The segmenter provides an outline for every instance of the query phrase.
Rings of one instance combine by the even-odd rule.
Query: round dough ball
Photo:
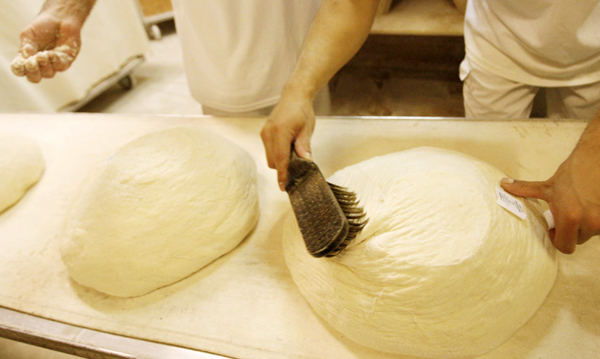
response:
[[[481,355],[501,344],[529,319],[542,303],[553,285],[557,271],[555,251],[547,235],[539,205],[533,201],[524,201],[528,219],[520,219],[497,204],[497,187],[504,174],[488,164],[457,152],[431,148],[418,148],[374,158],[339,171],[330,178],[331,182],[350,188],[356,193],[369,218],[368,224],[342,253],[333,258],[319,259],[309,256],[293,216],[288,220],[284,234],[284,250],[286,261],[295,282],[316,313],[344,335],[357,343],[380,351],[422,357],[449,358],[469,358]]]
[[[8,208],[18,202],[31,186],[38,182],[45,168],[45,163],[40,149],[34,141],[28,138],[17,135],[5,133],[0,133],[0,214]]]
[[[62,258],[72,278],[80,284],[110,295],[122,297],[140,296],[183,279],[235,248],[255,226],[259,216],[255,163],[247,152],[223,137],[200,129],[176,128],[143,136],[126,145],[102,163],[91,176],[69,212],[65,227],[61,249]]]

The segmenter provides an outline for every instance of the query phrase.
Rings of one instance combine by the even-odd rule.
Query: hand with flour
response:
[[[11,64],[11,69],[16,76],[25,76],[31,83],[38,83],[44,78],[53,78],[57,72],[66,71],[78,55],[81,44],[80,34],[82,26],[94,5],[96,0],[47,0],[43,6],[41,11],[21,33],[21,47]]]
[[[502,186],[505,190],[515,195],[541,199],[547,202],[554,217],[556,229],[550,231],[550,236],[555,247],[562,252],[569,254],[574,252],[577,244],[584,244],[590,237],[600,234],[600,110],[587,126],[576,147],[568,158],[561,164],[556,172],[550,179],[540,182],[515,181],[503,178]]]

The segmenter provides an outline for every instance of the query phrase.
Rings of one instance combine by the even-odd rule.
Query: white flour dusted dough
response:
[[[231,142],[213,133],[196,129],[179,128],[145,135],[126,145],[102,163],[92,175],[71,209],[65,226],[61,254],[72,278],[80,284],[114,296],[125,297],[140,296],[183,279],[236,247],[256,224],[259,215],[256,182],[256,167],[248,153]]]
[[[0,133],[0,214],[9,207],[18,202],[28,189],[38,181],[44,171],[45,165],[41,150],[33,140],[17,135],[6,133]]]
[[[299,289],[318,315],[347,337],[361,344],[381,351],[423,357],[448,358],[470,358],[481,355],[504,342],[529,319],[542,303],[553,285],[557,271],[555,251],[548,238],[538,204],[526,200],[527,220],[522,220],[498,205],[496,190],[503,173],[488,164],[456,152],[431,148],[418,148],[371,159],[340,171],[330,178],[331,182],[348,187],[356,192],[370,219],[369,223],[354,241],[339,255],[330,259],[315,259],[308,255],[294,219],[290,215],[284,235],[284,248],[287,264]]]

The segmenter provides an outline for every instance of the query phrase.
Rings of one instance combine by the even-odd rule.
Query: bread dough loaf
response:
[[[470,358],[478,356],[500,345],[530,318],[542,303],[553,285],[557,271],[555,251],[547,235],[539,204],[530,200],[524,201],[527,217],[524,221],[498,205],[496,188],[504,174],[490,165],[457,152],[432,148],[418,148],[371,159],[335,173],[329,180],[355,191],[369,218],[368,224],[340,255],[332,258],[318,260],[308,254],[293,216],[288,219],[284,233],[284,250],[286,261],[295,282],[316,313],[345,336],[367,347],[386,352],[429,358]]]
[[[8,208],[18,202],[31,186],[38,182],[44,170],[45,166],[44,160],[40,149],[34,141],[28,138],[18,135],[6,133],[0,133],[0,214]]]
[[[78,283],[110,295],[122,297],[140,296],[183,279],[236,247],[254,227],[259,216],[256,182],[256,166],[249,154],[235,144],[213,133],[197,129],[179,128],[143,136],[126,145],[103,162],[93,173],[69,212],[64,231],[61,253],[70,275]]]

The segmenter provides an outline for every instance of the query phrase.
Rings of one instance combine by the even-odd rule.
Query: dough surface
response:
[[[19,201],[31,186],[38,182],[45,168],[45,163],[40,149],[34,141],[28,138],[14,134],[4,133],[0,133],[0,214]]]
[[[144,135],[124,146],[100,165],[90,177],[72,206],[67,217],[61,245],[62,258],[73,280],[82,285],[113,296],[126,297],[140,296],[183,279],[235,248],[255,226],[259,216],[255,163],[247,152],[223,137],[203,130],[187,128],[178,128]]]
[[[386,352],[429,358],[471,358],[484,354],[504,342],[531,317],[543,302],[553,285],[557,271],[556,253],[547,235],[539,204],[530,200],[523,201],[528,217],[524,221],[498,205],[496,189],[504,174],[492,166],[476,159],[454,151],[423,147],[374,158],[346,168],[334,174],[328,181],[352,189],[357,195],[369,218],[369,223],[340,255],[332,258],[318,260],[308,254],[292,214],[287,221],[283,240],[286,261],[295,282],[303,295],[317,314],[345,336],[362,345]]]

